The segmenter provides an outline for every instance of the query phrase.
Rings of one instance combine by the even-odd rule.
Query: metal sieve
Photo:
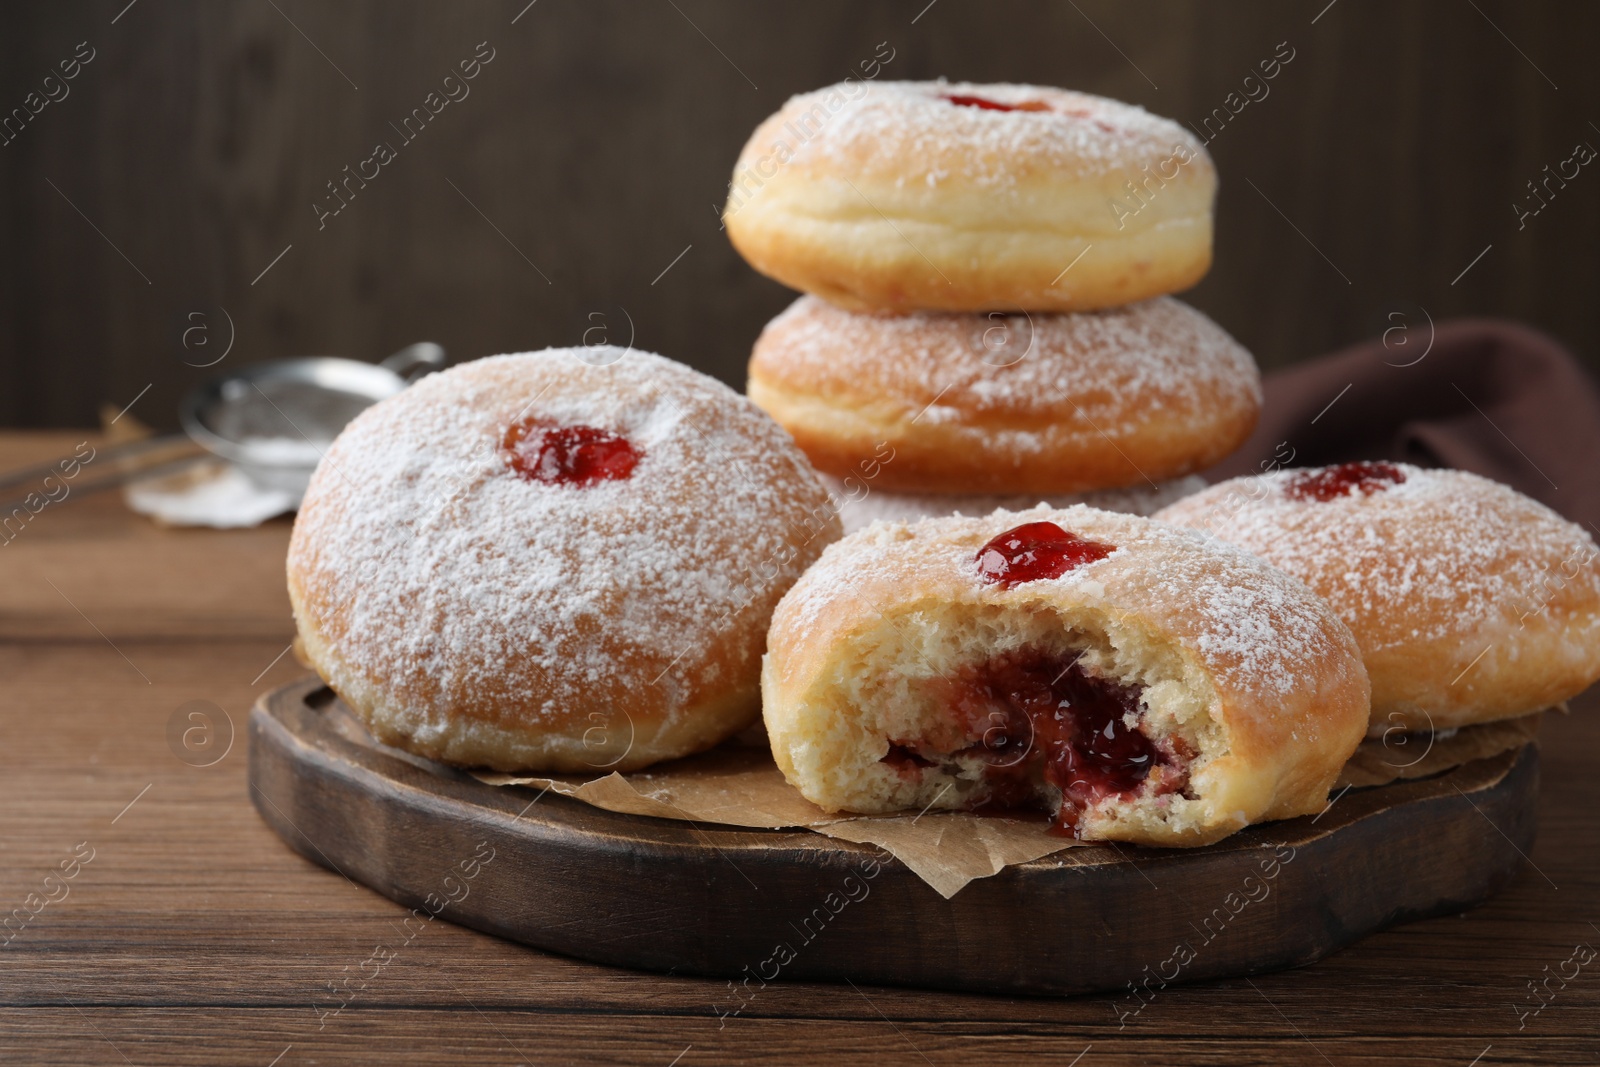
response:
[[[309,357],[264,363],[202,383],[184,398],[179,413],[181,424],[190,437],[209,452],[234,464],[259,487],[290,493],[298,503],[319,460],[342,428],[366,407],[403,390],[412,380],[444,366],[445,351],[434,343],[413,344],[376,365],[335,357]]]
[[[94,477],[72,484],[73,497],[180,470],[212,455],[234,464],[258,487],[288,494],[297,506],[323,453],[346,424],[368,406],[401,391],[415,379],[445,366],[445,352],[438,344],[426,342],[413,344],[375,365],[337,357],[307,357],[262,363],[211,379],[194,388],[180,404],[179,419],[187,435],[167,435],[100,449],[93,460]],[[0,493],[36,484],[58,474],[59,462],[0,475]],[[0,515],[9,514],[39,495],[36,491],[9,504],[0,504]]]

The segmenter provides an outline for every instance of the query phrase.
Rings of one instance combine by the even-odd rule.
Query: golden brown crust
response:
[[[360,415],[328,449],[297,517],[287,565],[291,600],[307,658],[381,740],[442,761],[512,771],[629,770],[708,747],[750,723],[758,713],[758,676],[767,620],[780,595],[840,530],[824,489],[782,430],[725,386],[659,356],[617,349],[573,349],[484,359],[433,376]],[[577,487],[529,481],[510,469],[500,443],[508,425],[528,417],[620,433],[643,452],[631,478]]]
[[[724,218],[730,239],[755,269],[787,284],[854,309],[977,311],[993,310],[1074,311],[1115,306],[1187,288],[1202,278],[1210,266],[1215,170],[1201,143],[1181,126],[1114,100],[1047,87],[929,82],[854,82],[796,96],[754,132],[735,168]],[[953,104],[949,98],[976,97],[1025,109],[1005,111]]]
[[[1204,314],[1170,297],[1094,313],[979,316],[923,313],[903,316],[847,312],[814,297],[803,297],[765,328],[753,349],[747,389],[751,398],[788,430],[818,469],[839,478],[862,477],[864,464],[872,465],[874,488],[905,492],[1061,494],[1156,483],[1202,469],[1235,450],[1256,425],[1261,399],[1259,373],[1250,354]]]
[[[890,731],[907,728],[886,678],[948,677],[1013,640],[1078,642],[1097,651],[1106,673],[1141,680],[1152,716],[1158,700],[1200,750],[1187,796],[1162,809],[1154,797],[1088,812],[1080,824],[1085,837],[1171,845],[1205,845],[1251,822],[1319,812],[1340,769],[1360,740],[1368,718],[1368,684],[1353,638],[1331,610],[1297,581],[1243,553],[1149,520],[1080,507],[871,526],[836,543],[784,598],[774,616],[762,678],[764,715],[778,765],[807,798],[827,808],[874,812],[912,806],[962,807],[974,797],[964,784],[927,772],[915,783],[882,768]],[[1119,550],[1057,579],[1028,582],[1009,589],[979,581],[974,560],[981,545],[1009,528],[1041,520]]]
[[[1294,499],[1289,490],[1293,483],[1324,468],[1282,472],[1224,482],[1159,512],[1157,518],[1198,529],[1237,544],[1301,579],[1333,605],[1357,638],[1373,685],[1371,732],[1442,729],[1519,716],[1572,698],[1600,678],[1600,569],[1595,542],[1586,531],[1504,485],[1464,472],[1392,464],[1406,480],[1369,494],[1358,491],[1326,501]]]

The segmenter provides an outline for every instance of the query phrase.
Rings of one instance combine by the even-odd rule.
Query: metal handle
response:
[[[208,457],[208,453],[182,434],[145,439],[100,449],[88,460],[82,461],[82,467],[93,467],[93,476],[70,482],[69,497],[78,497],[121,486],[136,480],[176,472]],[[14,490],[21,485],[38,486],[49,476],[65,482],[61,469],[66,459],[10,473],[0,478],[0,490]],[[27,505],[37,492],[0,503],[0,516],[10,516],[18,509],[36,510]]]
[[[420,342],[405,347],[382,361],[380,365],[396,374],[409,383],[429,373],[443,369],[446,364],[446,352],[440,345],[432,342]]]

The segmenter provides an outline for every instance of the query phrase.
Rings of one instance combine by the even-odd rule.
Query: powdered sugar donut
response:
[[[1044,807],[1080,838],[1164,845],[1203,845],[1254,822],[1317,812],[1368,723],[1368,684],[1354,640],[1330,608],[1296,580],[1237,549],[1151,520],[1077,507],[872,526],[833,545],[782,600],[773,619],[763,677],[764,716],[776,760],[788,779],[811,801],[827,809],[874,813],[897,810]]]
[[[906,523],[955,515],[983,517],[997,510],[1018,511],[1042,504],[1057,511],[1080,503],[1102,510],[1148,516],[1193,493],[1203,490],[1207,484],[1202,477],[1191,475],[1155,484],[1043,497],[1026,495],[901,493],[874,488],[864,471],[844,479],[821,474],[822,483],[831,493],[846,535],[878,521]]]
[[[873,314],[844,311],[814,297],[803,297],[767,325],[754,347],[747,388],[749,396],[789,431],[817,468],[838,478],[860,477],[864,462],[875,470],[874,488],[911,493],[1013,495],[1055,495],[1158,483],[1208,466],[1239,447],[1255,425],[1262,400],[1259,373],[1250,354],[1204,314],[1170,297],[1094,313],[1017,315]]]
[[[627,770],[708,747],[751,723],[758,713],[758,676],[768,618],[783,592],[839,531],[827,494],[783,431],[728,387],[672,361],[630,349],[554,349],[479,360],[436,374],[359,415],[340,435],[317,468],[296,521],[288,557],[289,591],[305,652],[323,677],[381,740],[445,762],[507,770]]]
[[[1449,728],[1529,713],[1571,698],[1600,678],[1600,552],[1588,532],[1510,488],[1470,473],[1387,463],[1353,463],[1335,467],[1282,471],[1223,482],[1158,513],[1157,518],[1208,532],[1247,549],[1302,580],[1334,606],[1360,645],[1372,684],[1372,734]]]
[[[1134,106],[1078,92],[1028,85],[937,82],[849,82],[794,97],[755,131],[736,163],[724,216],[728,236],[753,267],[781,282],[855,309],[1072,311],[1115,306],[1190,287],[1210,268],[1216,170],[1198,139],[1178,125]]]

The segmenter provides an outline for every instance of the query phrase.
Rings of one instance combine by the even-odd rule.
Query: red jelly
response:
[[[1037,101],[1026,101],[1019,104],[1007,104],[972,95],[947,95],[943,98],[957,106],[973,107],[987,110],[1004,111],[1046,111],[1051,109],[1047,104]]]
[[[1092,117],[1093,113],[1089,109],[1079,108],[1070,108],[1061,112],[1070,117],[1087,120],[1105,133],[1116,134],[1118,129],[1101,119]]]
[[[976,559],[981,578],[988,583],[998,583],[1007,589],[1025,582],[1058,577],[1080,566],[1109,556],[1116,547],[1081,538],[1048,521],[1023,524],[994,538],[979,550]]]
[[[1298,472],[1287,481],[1285,491],[1290,497],[1299,500],[1329,501],[1358,491],[1367,496],[1407,480],[1405,473],[1391,463],[1362,461],[1342,464],[1317,470]]]
[[[1026,650],[995,659],[968,672],[957,681],[951,707],[970,744],[961,754],[983,757],[989,804],[1005,807],[1037,807],[1039,778],[1061,789],[1063,797],[1056,824],[1062,831],[1073,833],[1081,809],[1107,796],[1134,794],[1159,765],[1177,768],[1178,753],[1163,750],[1138,727],[1141,688],[1087,674],[1073,658]],[[1181,788],[1186,776],[1178,773],[1162,776],[1161,790]]]
[[[587,486],[601,480],[622,480],[630,477],[642,454],[626,438],[609,431],[585,425],[556,426],[536,419],[528,419],[512,424],[505,432],[502,444],[508,455],[508,463],[525,478],[549,484]]]
[[[935,765],[934,761],[921,755],[914,746],[898,742],[890,742],[889,750],[879,761],[894,769],[904,777],[917,778],[921,770]]]

